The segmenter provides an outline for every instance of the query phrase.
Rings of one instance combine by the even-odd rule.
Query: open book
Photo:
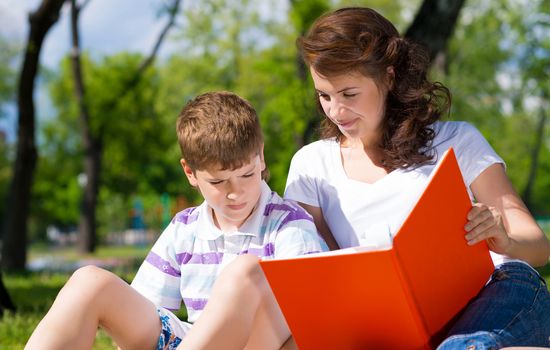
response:
[[[486,283],[494,267],[485,241],[470,247],[466,243],[464,226],[467,221],[466,216],[472,206],[453,151],[449,149],[436,167],[425,190],[395,236],[392,248],[380,250],[360,247],[282,260],[265,260],[260,263],[300,350],[337,349],[433,349],[441,342],[453,320]]]

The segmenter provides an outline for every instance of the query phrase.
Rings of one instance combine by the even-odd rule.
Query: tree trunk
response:
[[[98,200],[99,182],[100,172],[102,161],[101,161],[103,149],[103,145],[101,137],[97,137],[92,134],[89,124],[82,127],[83,140],[85,151],[85,159],[84,163],[85,177],[85,181],[79,226],[78,249],[81,252],[94,252],[96,247],[97,240],[96,229],[96,208]],[[83,117],[81,111],[81,119]]]
[[[71,32],[72,42],[71,59],[74,81],[74,87],[80,118],[85,157],[84,162],[84,180],[82,184],[84,188],[84,192],[81,207],[81,214],[79,226],[78,245],[78,250],[82,252],[94,252],[96,245],[96,213],[95,209],[97,204],[102,148],[101,136],[95,136],[91,129],[90,118],[85,98],[85,89],[81,63],[78,23],[79,14],[82,7],[78,7],[75,0],[71,0]]]
[[[535,139],[533,147],[531,151],[531,162],[527,182],[525,186],[522,194],[522,198],[524,202],[530,211],[533,212],[532,193],[534,186],[538,168],[539,164],[539,158],[540,152],[543,146],[544,134],[544,130],[546,125],[547,117],[544,107],[541,107],[538,121],[536,130],[535,131]]]
[[[14,311],[16,310],[15,306],[13,303],[3,282],[1,271],[0,272],[0,317],[2,316],[5,310],[9,310]]]
[[[103,140],[101,128],[92,131],[91,123],[92,117],[89,113],[86,102],[86,94],[81,62],[78,24],[79,14],[87,2],[78,7],[76,0],[71,0],[71,22],[72,44],[72,65],[75,84],[75,93],[78,105],[82,129],[83,143],[85,152],[84,169],[84,189],[79,226],[78,247],[79,251],[91,253],[95,251],[97,240],[96,227],[96,212],[102,164]],[[175,24],[175,17],[179,11],[181,0],[174,0],[167,10],[171,18],[161,32],[150,54],[141,63],[134,76],[125,83],[123,88],[119,94],[115,94],[107,105],[106,110],[114,109],[120,99],[137,85],[146,69],[153,64],[160,47],[168,32]]]
[[[465,0],[424,0],[415,16],[414,20],[405,33],[405,37],[425,46],[428,50],[432,64],[437,64],[437,68],[444,72],[446,63],[445,55],[447,44],[452,35],[458,19],[458,16],[464,4]]]
[[[1,266],[6,269],[24,269],[26,263],[27,229],[27,221],[30,205],[32,183],[37,159],[37,154],[35,142],[35,115],[33,94],[35,82],[39,67],[39,57],[44,37],[52,26],[58,19],[64,0],[43,0],[38,9],[29,16],[30,27],[18,88],[18,132],[15,161],[12,182],[9,190],[1,258]]]

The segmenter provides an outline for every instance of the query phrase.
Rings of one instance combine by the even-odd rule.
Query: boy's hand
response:
[[[482,241],[482,240],[486,240],[490,250],[500,254],[506,254],[512,244],[512,240],[509,236],[504,226],[501,213],[496,208],[480,203],[475,203],[467,216],[468,222],[464,227],[467,233],[465,237],[469,245],[473,245]]]

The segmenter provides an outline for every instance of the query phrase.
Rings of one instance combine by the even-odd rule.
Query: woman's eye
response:
[[[318,95],[320,99],[322,99],[326,101],[330,101],[330,97],[326,94],[319,93]]]
[[[351,98],[357,95],[356,93],[344,93],[343,96],[347,98]]]

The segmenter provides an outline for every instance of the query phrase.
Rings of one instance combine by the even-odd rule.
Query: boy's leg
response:
[[[210,299],[201,316],[186,336],[178,349],[279,349],[290,335],[287,325],[258,263],[258,258],[251,255],[242,255],[224,269],[214,285]]]
[[[91,349],[93,344],[98,326],[102,326],[122,349],[155,349],[160,333],[161,327],[160,320],[154,305],[125,282],[110,272],[93,266],[88,266],[79,269],[74,273],[59,293],[51,308],[30,337],[25,349]]]

